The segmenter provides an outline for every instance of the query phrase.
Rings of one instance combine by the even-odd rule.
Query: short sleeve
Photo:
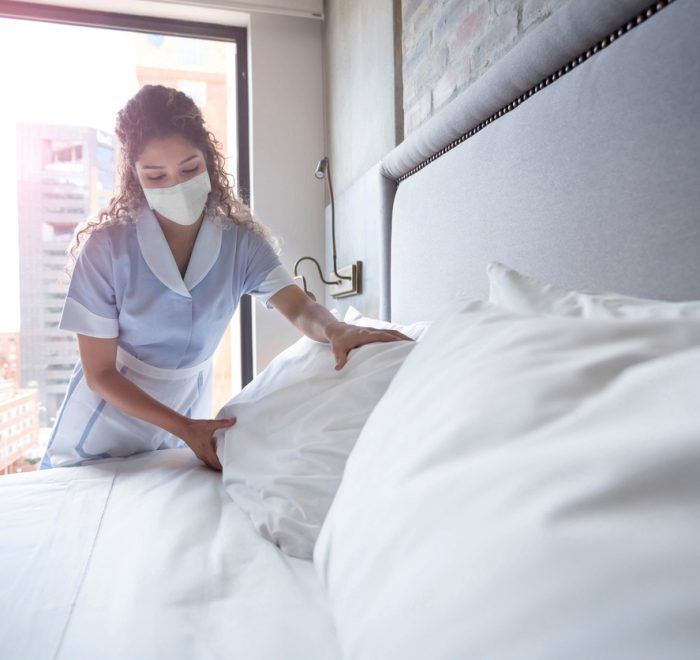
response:
[[[250,232],[248,244],[249,248],[244,285],[242,293],[247,293],[254,296],[269,309],[274,309],[268,302],[273,295],[286,286],[295,285],[295,281],[284,266],[270,244],[260,235]]]
[[[58,328],[100,338],[116,338],[119,334],[118,317],[114,289],[111,243],[106,231],[100,230],[89,236],[78,255],[72,275]]]

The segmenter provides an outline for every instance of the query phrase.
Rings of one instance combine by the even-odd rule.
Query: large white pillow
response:
[[[700,646],[700,344],[700,321],[598,321],[516,314],[486,303],[472,302],[450,316],[436,321],[413,351],[370,416],[348,460],[344,477],[313,552],[315,565],[328,594],[344,657],[360,659],[617,660],[697,659]]]
[[[535,278],[521,273],[499,262],[490,262],[487,267],[490,288],[489,301],[516,312],[527,313],[537,313],[593,319],[647,319],[700,318],[700,301],[672,302],[638,298],[610,292],[588,293],[569,290],[551,283],[543,282]]]
[[[274,358],[266,368],[218,413],[217,418],[236,417],[238,422],[225,432],[217,431],[217,454],[221,462],[224,487],[235,502],[247,512],[257,530],[291,556],[310,558],[318,532],[340,481],[346,460],[369,414],[385,391],[394,375],[415,345],[414,341],[375,342],[351,350],[344,368],[337,370],[329,344],[303,338]]]

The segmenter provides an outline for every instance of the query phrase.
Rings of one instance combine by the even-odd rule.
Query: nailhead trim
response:
[[[535,93],[547,86],[609,45],[616,39],[640,24],[670,4],[674,0],[659,0],[622,26],[575,58],[552,74],[548,76],[528,90],[512,102],[502,108],[473,128],[460,136],[404,174],[397,179],[397,185],[403,181],[467,139],[480,131],[494,120],[509,112]]]

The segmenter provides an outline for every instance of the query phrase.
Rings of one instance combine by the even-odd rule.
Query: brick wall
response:
[[[569,0],[401,0],[402,14],[402,31],[404,130],[407,136],[481,75],[529,31],[565,4]]]

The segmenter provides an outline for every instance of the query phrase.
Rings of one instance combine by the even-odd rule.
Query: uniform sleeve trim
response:
[[[61,319],[59,323],[59,328],[65,330],[71,331],[99,338],[115,338],[119,336],[119,328],[117,319],[103,317],[93,313],[83,305],[71,297],[67,297],[64,306]]]
[[[268,303],[269,299],[282,289],[290,285],[296,285],[295,281],[283,265],[278,265],[269,272],[261,283],[257,286],[255,290],[250,292],[254,296],[269,309],[275,309]]]

